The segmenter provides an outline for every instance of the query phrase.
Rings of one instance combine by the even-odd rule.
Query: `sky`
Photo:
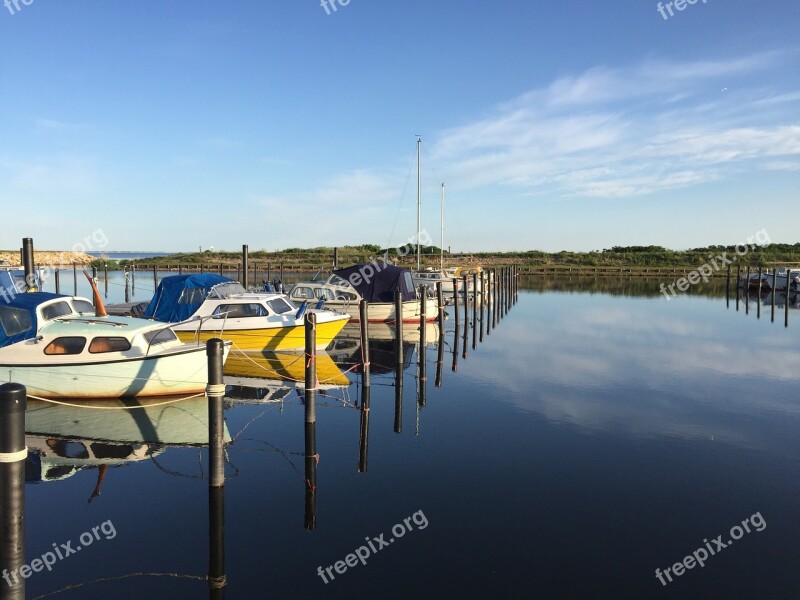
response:
[[[18,249],[22,237],[32,237],[39,250],[175,251],[260,249],[371,244],[394,246],[416,239],[417,136],[421,137],[422,229],[437,246],[440,238],[441,184],[445,183],[445,245],[453,251],[598,250],[617,245],[659,245],[676,249],[743,242],[763,228],[773,242],[800,242],[800,4],[795,0],[697,0],[692,4],[626,0],[497,1],[413,0],[282,0],[101,2],[97,0],[9,0],[0,10],[0,249]]]

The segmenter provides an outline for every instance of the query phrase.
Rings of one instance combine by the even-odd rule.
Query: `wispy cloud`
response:
[[[685,62],[647,61],[625,68],[596,67],[578,75],[564,77],[498,106],[490,116],[442,132],[434,144],[432,156],[451,177],[466,186],[504,185],[528,194],[546,188],[552,196],[627,197],[720,180],[741,169],[742,163],[753,169],[794,169],[792,159],[800,154],[800,123],[790,105],[800,99],[796,92],[780,93],[755,88],[751,80],[780,68],[781,52],[766,52],[726,60]],[[753,110],[758,103],[772,104],[773,112]]]

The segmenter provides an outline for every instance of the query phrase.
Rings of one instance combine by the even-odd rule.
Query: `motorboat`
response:
[[[305,347],[305,334],[304,315],[307,310],[316,314],[316,348],[323,349],[332,341],[350,319],[350,315],[310,307],[306,301],[298,307],[285,294],[249,292],[239,283],[226,277],[207,273],[169,276],[162,279],[143,317],[173,324],[173,329],[181,340],[200,342],[213,338],[220,338],[231,341],[237,351],[302,351]]]
[[[31,292],[0,300],[0,372],[5,380],[25,385],[29,395],[47,398],[114,398],[191,394],[203,392],[207,382],[207,360],[204,346],[181,342],[169,326],[140,319],[105,315],[96,292],[97,310],[87,298],[42,292]]]
[[[362,299],[368,301],[368,310],[367,317],[369,322],[395,322],[397,318],[395,306],[397,292],[401,292],[402,302],[402,313],[400,317],[403,323],[419,322],[421,301],[413,282],[411,271],[383,262],[359,264],[345,268],[335,269],[325,281],[309,281],[296,283],[289,289],[288,294],[292,301],[324,302],[325,307],[351,313],[353,321],[360,321],[359,304]],[[438,315],[438,304],[436,300],[425,295],[425,314],[427,322],[436,319]]]

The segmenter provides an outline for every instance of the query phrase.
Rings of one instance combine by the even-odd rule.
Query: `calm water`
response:
[[[393,344],[386,330],[375,328],[370,412],[362,411],[360,374],[349,372],[350,387],[328,389],[317,398],[316,446],[319,453],[315,505],[306,503],[303,400],[296,390],[260,382],[248,400],[228,400],[225,420],[235,442],[228,448],[224,542],[227,598],[381,597],[386,598],[798,598],[800,544],[800,401],[800,349],[794,305],[786,329],[781,305],[772,324],[768,305],[757,320],[757,301],[727,304],[720,284],[668,302],[658,292],[658,283],[626,280],[538,280],[525,282],[517,303],[473,351],[470,331],[466,360],[463,356],[463,326],[456,346],[452,308],[446,325],[441,387],[436,386],[438,347],[435,328],[426,351],[427,382],[421,407],[414,331],[407,334],[401,408],[396,404]],[[27,580],[28,599],[77,583],[111,578],[59,593],[57,598],[215,598],[203,579],[210,563],[206,450],[181,443],[203,433],[202,408],[188,403],[172,426],[165,413],[155,425],[166,443],[126,454],[118,445],[94,447],[95,455],[119,454],[103,474],[85,453],[83,426],[91,417],[64,413],[38,441],[71,455],[49,481],[27,484],[27,561],[110,520],[115,532]],[[726,544],[732,527],[758,513],[740,539],[664,586],[655,577],[720,535]],[[358,563],[339,575],[334,565],[379,536],[395,541]],[[356,341],[345,339],[329,355],[347,370],[361,354]],[[93,431],[126,429],[133,417],[109,411],[89,427]],[[137,299],[149,299],[153,278],[137,277]],[[121,300],[120,278],[110,281],[110,300]],[[320,566],[336,576],[326,584],[317,572]]]

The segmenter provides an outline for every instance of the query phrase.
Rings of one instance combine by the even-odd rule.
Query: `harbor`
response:
[[[4,0],[0,21],[6,107],[0,117],[0,436],[0,600],[498,599],[795,600],[798,596],[800,457],[800,239],[796,225],[800,152],[797,2],[769,2],[543,3],[369,2],[365,0],[82,3]]]

